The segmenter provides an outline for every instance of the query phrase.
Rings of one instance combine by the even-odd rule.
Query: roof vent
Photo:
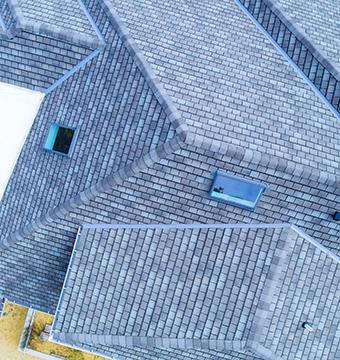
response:
[[[336,211],[333,216],[333,219],[337,221],[340,221],[340,211]]]
[[[311,323],[307,322],[304,322],[302,325],[302,327],[308,331],[309,332],[313,332],[314,330],[314,328],[313,328]]]

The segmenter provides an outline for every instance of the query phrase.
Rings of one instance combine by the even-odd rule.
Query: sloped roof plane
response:
[[[85,344],[102,348],[104,354],[115,354],[115,346],[146,348],[165,348],[185,351],[198,350],[210,350],[218,352],[221,359],[227,351],[249,351],[263,359],[287,359],[283,344],[290,338],[287,329],[299,337],[301,348],[291,349],[290,356],[298,353],[300,359],[318,359],[337,350],[338,336],[330,322],[336,325],[338,320],[336,313],[340,271],[338,258],[295,228],[287,224],[230,225],[226,224],[156,225],[112,225],[105,224],[84,226],[80,229],[71,259],[53,326],[53,340],[72,345]],[[334,344],[327,350],[318,345],[323,339],[325,322],[330,330],[327,339]],[[316,330],[312,335],[304,332],[301,324],[306,321],[312,322]],[[288,316],[281,315],[288,303],[294,303]],[[315,346],[320,348],[320,352],[314,352]],[[312,267],[323,270],[312,272]]]
[[[81,0],[72,1],[66,0],[61,1],[53,0],[36,1],[28,0],[9,0],[8,5],[11,11],[13,20],[8,28],[14,33],[14,35],[22,31],[26,31],[33,32],[40,35],[46,35],[61,40],[65,40],[78,45],[84,45],[90,47],[98,47],[100,44],[96,33],[92,27],[87,17],[84,13],[84,6]]]
[[[302,0],[276,0],[276,3],[282,7],[286,13],[290,15],[293,20],[299,25],[310,39],[321,48],[326,55],[337,67],[340,71],[340,7],[337,1],[311,0],[307,2]]]
[[[257,153],[256,157],[269,156],[288,160],[289,162],[312,167],[315,171],[322,170],[335,174],[339,169],[339,121],[328,109],[304,80],[278,52],[267,39],[242,12],[234,0],[198,1],[170,1],[156,0],[152,1],[134,0],[128,2],[120,0],[103,0],[125,25],[130,36],[134,39],[166,90],[172,98],[183,119],[187,122],[189,130],[188,137],[194,144],[218,151],[227,143],[246,148],[251,152]]]
[[[311,205],[313,232],[325,225],[327,230],[319,232],[320,238],[334,236],[335,227],[328,218],[329,214],[321,213],[322,220],[316,219],[321,210],[312,206],[320,200],[328,211],[336,201],[336,193],[333,197],[316,195],[319,186],[330,191],[338,184],[338,168],[339,127],[333,116],[278,55],[231,1],[175,2],[144,1],[90,0],[85,3],[105,38],[106,44],[99,57],[55,90],[44,104],[28,140],[8,189],[6,202],[1,202],[1,268],[4,273],[1,286],[41,309],[54,309],[67,265],[77,226],[86,218],[90,221],[115,221],[132,195],[134,188],[127,188],[118,194],[123,198],[113,200],[106,194],[130,179],[144,182],[139,191],[147,193],[152,185],[159,193],[159,182],[148,184],[150,168],[181,149],[188,155],[171,165],[181,170],[199,157],[203,159],[198,167],[205,168],[216,160],[203,156],[204,149],[212,150],[215,159],[223,153],[231,162],[246,165],[247,174],[260,171],[275,175],[275,180],[284,188],[276,204],[264,203],[268,210],[254,215],[276,221],[281,215],[291,219],[296,207]],[[290,343],[293,352],[302,350],[290,342],[301,321],[322,306],[330,311],[319,312],[321,325],[326,322],[328,342],[320,328],[304,342],[305,349],[301,356],[335,357],[337,339],[333,331],[337,313],[336,296],[329,296],[326,302],[314,303],[315,284],[324,283],[323,292],[336,294],[338,290],[337,265],[330,254],[313,246],[294,228],[284,227],[270,236],[271,229],[249,231],[254,247],[249,247],[242,237],[248,230],[243,230],[240,243],[246,246],[235,249],[236,257],[256,257],[255,267],[264,277],[268,287],[257,289],[258,299],[264,296],[257,309],[250,307],[247,296],[242,298],[243,309],[235,308],[229,335],[234,331],[239,339],[199,338],[160,338],[177,349],[149,348],[158,338],[134,334],[133,319],[122,317],[132,333],[123,333],[117,322],[107,322],[117,329],[119,335],[83,332],[77,318],[79,305],[74,318],[66,312],[58,317],[69,332],[55,334],[61,341],[121,358],[126,357],[127,344],[141,345],[128,348],[128,355],[140,359],[205,359],[214,360],[239,358],[250,360],[285,356],[282,343]],[[13,72],[14,57],[2,60],[0,76],[15,82],[24,82],[29,87],[43,86],[56,79],[93,49],[82,45],[83,36],[64,39],[65,23],[52,28],[57,14],[64,11],[56,2],[49,0],[45,4],[50,11],[47,32],[44,26],[28,27],[19,34],[5,34],[7,40],[16,35],[10,44],[21,48],[28,39],[32,45],[37,41],[50,49],[40,60],[49,63],[49,71],[40,73],[34,65],[37,77],[24,77],[26,60],[37,60],[36,52],[20,58],[21,71]],[[61,117],[82,129],[77,157],[67,162],[41,154],[41,143],[51,118]],[[279,261],[286,284],[297,283],[289,288],[279,289],[278,271],[266,276],[270,268],[275,268],[277,258],[269,256],[269,265],[260,267],[263,256],[256,239],[267,235],[273,239],[279,232],[283,242],[274,240],[272,244],[278,252],[282,249],[287,263]],[[155,219],[160,214],[159,205],[165,197],[163,193],[154,197],[150,213],[143,215],[140,203],[146,201],[142,194],[136,207],[128,212],[130,221]],[[43,2],[27,2],[15,11],[31,19],[38,14],[43,14]],[[201,330],[202,319],[189,319],[187,323],[174,322],[172,327],[150,328],[154,333],[179,330],[189,332],[191,321],[197,320],[197,331]],[[285,182],[288,177],[299,190],[301,186],[311,185],[313,194],[306,190],[301,201]],[[252,215],[231,211],[230,221],[242,220],[247,222],[255,219]],[[107,260],[107,252],[100,246],[93,248],[100,263]],[[38,259],[34,278],[28,278],[25,269],[33,266],[29,261]],[[106,308],[103,315],[95,312],[94,325],[100,328],[107,313]],[[71,19],[71,35],[85,25]],[[247,276],[242,286],[236,272],[235,284],[251,291]],[[308,208],[294,212],[308,223]],[[213,221],[220,208],[216,207],[203,221]],[[178,201],[175,208],[188,208],[190,200]],[[54,290],[43,298],[38,290],[50,287]],[[161,182],[173,176],[168,168],[162,175]],[[207,204],[200,193],[197,211]],[[296,310],[291,318],[284,310],[288,305]],[[265,317],[274,321],[252,322],[248,328],[250,320]],[[93,286],[93,278],[106,275],[103,271],[90,277],[89,284]],[[79,7],[73,2],[70,13],[77,14]],[[199,300],[198,306],[206,306],[209,297]],[[324,278],[322,264],[333,277]],[[133,179],[138,172],[144,172],[144,179]],[[233,322],[244,309],[244,315],[239,323]],[[49,61],[60,61],[61,70],[54,64],[50,67]],[[127,229],[127,243],[135,241]],[[91,261],[88,268],[79,260],[87,272],[93,271]],[[192,188],[183,182],[171,186]],[[8,43],[2,41],[0,50],[8,49]],[[292,281],[295,264],[300,271]],[[289,325],[282,330],[281,316]],[[290,207],[288,216],[281,203]],[[282,302],[281,292],[290,295]],[[34,186],[33,176],[38,179],[39,187]],[[56,56],[60,43],[63,54]],[[106,299],[109,290],[97,300]],[[94,287],[92,295],[103,289]],[[230,349],[221,353],[218,346]],[[241,335],[248,335],[246,342],[241,340]],[[239,236],[238,230],[232,230],[233,236]],[[300,260],[296,255],[299,251],[304,255]],[[197,147],[189,152],[190,143]],[[37,243],[42,253],[35,252]],[[203,187],[210,181],[207,175]],[[194,343],[197,348],[185,348]],[[310,277],[307,268],[316,276]],[[24,258],[28,262],[19,267]],[[46,271],[46,264],[54,268]],[[197,56],[192,56],[191,45]],[[208,266],[200,271],[211,271]],[[5,21],[14,21],[10,16]],[[45,198],[36,195],[46,194]]]

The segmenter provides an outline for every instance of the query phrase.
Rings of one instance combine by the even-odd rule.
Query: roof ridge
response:
[[[320,63],[328,69],[337,80],[340,81],[340,70],[337,65],[333,63],[319,47],[310,40],[310,37],[301,27],[283,8],[283,7],[274,0],[261,0],[266,3],[269,8],[283,21],[290,31],[294,32],[295,36],[308,47],[313,54],[313,56],[317,58]]]
[[[190,146],[193,146],[235,159],[239,160],[239,165],[247,165],[250,163],[266,167],[280,173],[295,176],[317,182],[321,182],[330,186],[335,186],[339,184],[339,179],[335,174],[329,173],[307,165],[298,163],[281,158],[275,155],[269,155],[265,153],[236,145],[219,140],[211,139],[199,135],[192,132],[188,132],[185,143]]]
[[[106,224],[109,226],[99,225],[85,225],[80,228],[75,242],[67,272],[64,281],[63,290],[59,300],[51,335],[53,340],[69,345],[80,343],[91,345],[102,345],[108,347],[120,346],[127,347],[139,347],[146,348],[153,347],[174,348],[186,350],[190,349],[222,351],[231,350],[241,352],[250,352],[264,360],[282,360],[282,356],[275,354],[273,349],[264,345],[267,334],[263,332],[271,319],[270,315],[272,311],[273,296],[282,282],[282,275],[287,269],[288,261],[293,253],[296,242],[302,237],[320,250],[329,251],[316,242],[306,238],[299,228],[289,224],[243,224],[180,224]],[[74,258],[83,247],[89,233],[94,234],[95,229],[105,229],[104,233],[109,233],[109,227],[117,230],[122,228],[135,229],[151,228],[156,229],[164,227],[165,229],[174,228],[178,229],[199,227],[206,228],[217,228],[221,227],[228,228],[253,228],[280,229],[274,239],[275,246],[268,269],[264,271],[262,280],[264,285],[259,297],[249,335],[245,339],[231,340],[220,338],[193,338],[129,335],[116,335],[105,332],[89,334],[86,329],[82,329],[78,332],[73,332],[69,327],[68,332],[62,332],[60,326],[58,331],[54,330],[58,320],[58,314],[62,311],[60,307],[65,289],[70,278],[69,272]],[[83,238],[80,243],[80,233]],[[340,262],[340,258],[335,260]]]
[[[48,36],[66,42],[70,42],[70,43],[91,48],[97,48],[103,46],[102,39],[98,35],[98,34],[94,28],[95,35],[93,37],[87,34],[79,32],[75,30],[68,29],[64,29],[60,26],[48,24],[43,21],[38,23],[35,21],[27,19],[24,14],[18,1],[19,0],[7,0],[12,13],[15,20],[14,31],[15,35],[23,31],[36,33],[42,35]],[[82,0],[78,0],[80,5],[88,20],[93,28],[93,25],[88,16],[85,10],[85,6],[83,5]]]
[[[264,325],[268,317],[271,312],[270,307],[272,302],[272,298],[279,282],[281,274],[287,259],[292,250],[291,243],[298,238],[298,234],[290,227],[285,229],[281,232],[270,263],[264,282],[262,293],[260,294],[259,301],[256,307],[253,322],[250,328],[249,340],[263,343],[266,335],[264,332]]]
[[[42,216],[37,219],[32,220],[29,224],[23,226],[13,233],[0,240],[0,251],[9,247],[16,243],[24,240],[25,236],[28,236],[42,227],[55,221],[60,219],[71,211],[79,207],[79,206],[87,204],[96,197],[109,190],[114,186],[122,184],[128,177],[133,176],[150,167],[160,160],[165,158],[169,155],[176,151],[182,146],[182,142],[177,134],[174,138],[160,145],[143,156],[139,158],[106,177],[63,203],[52,209]]]
[[[258,342],[256,341],[247,341],[246,345],[245,350],[248,350],[254,354],[255,356],[259,357],[264,360],[283,360],[283,358],[275,354],[272,350],[265,347]]]
[[[188,128],[184,120],[182,119],[180,114],[170,97],[167,93],[149,64],[146,60],[142,52],[135,41],[131,36],[127,28],[123,23],[114,8],[112,3],[107,0],[98,0],[112,25],[142,74],[168,117],[170,121],[174,126],[177,134],[179,135],[179,139],[185,141],[188,132]]]
[[[119,19],[112,6],[107,0],[99,0],[109,20],[138,68],[145,79],[151,90],[174,128],[176,135],[173,139],[161,145],[135,161],[81,192],[64,203],[59,205],[39,218],[31,221],[29,224],[23,226],[13,233],[9,234],[6,238],[0,239],[0,249],[7,248],[13,244],[23,240],[25,236],[29,235],[43,226],[56,220],[59,219],[73,209],[88,202],[101,193],[108,190],[114,185],[118,184],[130,176],[144,169],[144,165],[148,164],[145,168],[152,165],[157,161],[167,156],[182,147],[187,136],[188,130],[186,125],[176,108],[145,59],[135,42],[128,33],[126,28]],[[11,0],[16,9],[19,6],[16,0]],[[18,11],[20,16],[21,9],[19,7]]]
[[[299,164],[273,155],[264,154],[259,151],[244,148],[236,145],[228,144],[220,140],[210,139],[194,133],[190,131],[167,93],[154,72],[136,43],[129,33],[128,29],[123,23],[113,6],[108,0],[99,0],[104,10],[111,21],[112,24],[136,62],[137,65],[154,92],[156,97],[164,107],[165,112],[174,122],[179,124],[177,131],[181,134],[183,140],[186,144],[195,146],[221,154],[226,155],[230,152],[232,157],[237,156],[243,162],[247,163],[251,162],[263,165],[277,171],[319,182],[332,186],[338,183],[337,177],[333,174],[303,164]]]
[[[16,21],[12,10],[7,0],[0,0],[0,38],[8,40],[8,39],[12,39],[15,35],[17,31],[15,27],[15,21]],[[10,19],[6,19],[6,11],[8,11],[10,15]]]
[[[241,10],[246,14],[259,30],[272,44],[294,69],[307,83],[310,87],[329,109],[338,120],[340,120],[340,111],[337,96],[337,92],[336,88],[340,81],[340,75],[336,66],[330,62],[322,52],[309,40],[309,36],[281,9],[281,7],[270,0],[234,0]],[[299,42],[301,46],[305,51],[300,51],[299,56],[293,56],[297,47],[296,42]],[[288,43],[284,41],[286,29],[290,33]],[[267,26],[272,20],[274,17],[274,23],[273,27]],[[264,15],[267,11],[269,8],[269,18],[267,19]],[[319,78],[319,66],[323,71]],[[316,61],[316,67],[314,73],[313,66]],[[280,32],[281,25],[283,25],[284,30]],[[289,53],[291,47],[293,51],[290,56]],[[310,54],[310,64],[307,60]],[[275,25],[278,18],[279,24]]]

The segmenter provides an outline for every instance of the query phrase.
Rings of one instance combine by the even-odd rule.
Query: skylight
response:
[[[261,196],[266,187],[261,184],[248,180],[217,171],[209,194],[211,198],[215,200],[228,203],[238,207],[250,210],[254,210]]]
[[[0,83],[0,201],[5,191],[8,182],[29,132],[44,96],[42,93],[3,83]]]
[[[72,152],[74,147],[77,130],[75,128],[64,126],[54,123],[50,127],[46,141],[44,147],[47,150],[58,153],[62,155],[66,155],[70,156]]]

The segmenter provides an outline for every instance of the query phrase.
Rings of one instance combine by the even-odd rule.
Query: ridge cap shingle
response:
[[[185,143],[188,145],[193,146],[219,154],[238,159],[241,164],[248,164],[250,163],[266,167],[278,172],[299,177],[310,181],[321,182],[330,186],[337,186],[339,183],[339,179],[335,174],[326,172],[314,167],[281,158],[274,155],[269,155],[263,152],[246,148],[219,140],[214,140],[197,134],[192,132],[188,131]]]
[[[321,50],[319,46],[311,41],[308,35],[302,28],[283,8],[283,7],[274,0],[263,0],[268,6],[285,24],[297,37],[301,41],[307,46],[320,63],[326,67],[339,82],[340,80],[340,70],[338,66],[330,59],[325,55],[323,50]]]
[[[174,138],[152,150],[145,155],[122,168],[98,182],[56,207],[37,219],[34,219],[29,223],[20,228],[15,232],[0,240],[0,250],[8,248],[14,244],[24,240],[25,236],[28,236],[42,227],[59,219],[80,206],[87,204],[96,197],[109,190],[114,186],[120,184],[129,177],[134,175],[148,168],[158,161],[165,158],[169,155],[178,150],[182,145],[182,141],[178,134]]]
[[[274,252],[267,271],[265,271],[264,286],[261,292],[250,334],[245,340],[229,340],[217,338],[207,339],[188,339],[184,338],[155,337],[127,335],[115,335],[108,333],[63,332],[59,330],[52,330],[52,338],[58,341],[70,342],[77,346],[77,343],[86,343],[87,345],[112,347],[116,346],[149,348],[150,347],[160,347],[172,349],[192,349],[224,351],[228,350],[241,351],[249,351],[264,360],[283,360],[280,356],[264,342],[263,335],[264,328],[263,324],[268,314],[272,312],[271,306],[276,288],[281,281],[281,273],[287,271],[286,267],[294,251],[294,245],[299,239],[305,241],[320,251],[331,257],[336,263],[340,263],[340,259],[332,254],[320,244],[309,237],[298,228],[288,224],[198,224],[91,224],[82,226],[83,237],[80,243],[80,233],[78,233],[77,240],[74,246],[74,253],[83,251],[89,232],[95,237],[95,231],[100,230],[99,234],[110,229],[120,230],[129,229],[168,229],[213,228],[230,228],[237,229],[241,228],[258,229],[281,229],[278,235]],[[58,312],[65,314],[58,306],[55,322],[58,321]],[[65,277],[64,290],[68,285],[68,276]],[[69,265],[69,270],[72,265],[72,260]],[[60,300],[63,295],[63,290]]]
[[[69,42],[76,45],[89,47],[90,48],[98,48],[104,45],[93,30],[93,36],[74,30],[69,29],[65,29],[59,26],[55,25],[49,24],[43,21],[38,22],[28,19],[24,14],[18,1],[19,0],[8,0],[8,4],[14,18],[15,22],[12,32],[13,36],[23,31],[37,33],[37,34],[52,37],[58,40]]]
[[[151,165],[182,147],[187,137],[188,129],[180,114],[169,97],[153,71],[146,61],[134,40],[129,35],[127,30],[118,17],[114,10],[106,0],[100,0],[104,10],[115,30],[137,66],[174,128],[176,136],[166,143],[161,145],[144,156],[136,160],[131,164],[86,189],[76,196],[57,206],[47,213],[23,226],[0,241],[0,250],[8,247],[20,241],[24,240],[24,237],[29,235],[43,226],[67,214],[72,209],[85,204],[104,191],[110,188],[110,185],[123,180],[139,171],[141,164]],[[21,11],[20,6],[16,0],[10,0],[15,9],[17,18],[26,21]]]
[[[174,126],[176,132],[179,136],[179,139],[183,141],[187,138],[188,128],[184,120],[175,106],[171,98],[166,91],[149,64],[146,60],[142,52],[137,44],[130,34],[127,28],[123,23],[111,3],[107,0],[99,0],[103,9],[112,25],[133,59],[139,69],[168,117]]]
[[[268,167],[276,171],[285,173],[289,175],[299,176],[305,179],[325,183],[331,186],[336,185],[338,181],[337,177],[333,174],[318,169],[314,167],[281,158],[274,155],[269,156],[262,152],[244,148],[240,146],[229,144],[222,141],[201,136],[189,130],[187,126],[182,119],[179,124],[178,131],[184,133],[183,139],[185,144],[192,145],[224,155],[231,154],[235,155],[243,162],[247,163],[251,162]],[[136,61],[142,73],[150,84],[160,102],[165,104],[165,110],[168,115],[174,117],[174,121],[180,120],[180,114],[173,104],[172,100],[163,87],[151,67],[145,59],[143,54],[129,32],[111,3],[107,0],[100,0],[104,9],[111,20],[117,32],[121,35],[124,42]],[[307,35],[287,16],[289,24],[305,39]],[[327,61],[326,57],[307,39],[311,47],[321,61]],[[282,13],[280,7],[274,4],[271,0],[267,0],[276,11]],[[340,78],[339,72],[334,66],[334,74]]]

